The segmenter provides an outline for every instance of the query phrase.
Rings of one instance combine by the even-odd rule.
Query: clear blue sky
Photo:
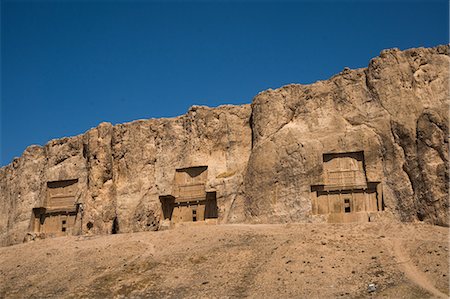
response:
[[[448,43],[448,1],[401,1],[255,2],[218,1],[213,2],[99,1],[1,1],[1,165],[8,164],[30,144],[44,144],[51,139],[80,134],[104,121],[118,123],[153,117],[170,117],[182,114],[192,105],[248,104],[259,91],[292,83],[310,83],[328,78],[345,67],[356,68],[365,67],[371,58],[378,55],[382,49],[396,47],[402,49]]]

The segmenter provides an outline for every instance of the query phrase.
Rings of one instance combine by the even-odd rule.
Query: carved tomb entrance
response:
[[[368,182],[366,177],[364,159],[364,152],[333,153],[323,155],[324,185],[311,185],[312,214],[328,214],[328,222],[365,222],[369,221],[368,212],[375,212],[384,210],[382,198],[381,184],[378,182]]]
[[[62,236],[72,233],[75,223],[78,210],[78,205],[76,205],[76,195],[78,179],[71,180],[47,182],[46,197],[43,206],[39,207],[33,209],[33,217],[31,225],[32,231],[36,233],[43,233],[54,236]]]
[[[167,219],[174,223],[185,222],[193,222],[202,221],[209,219],[217,218],[217,203],[215,191],[206,192],[207,170],[207,166],[192,167],[177,169],[175,173],[173,189],[172,194],[160,196],[164,219]]]

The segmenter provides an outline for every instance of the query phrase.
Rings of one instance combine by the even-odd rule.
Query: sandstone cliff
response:
[[[193,165],[209,165],[208,185],[217,190],[218,196],[217,200],[222,221],[234,218],[229,212],[234,200],[242,185],[243,175],[251,148],[250,105],[242,106],[223,106],[213,109],[205,107],[192,107],[186,115],[171,119],[159,119],[141,120],[114,126],[108,123],[103,123],[80,136],[53,140],[43,147],[35,146],[28,147],[22,156],[0,170],[0,216],[1,244],[20,243],[30,228],[31,212],[34,207],[42,205],[46,197],[46,182],[73,179],[78,179],[76,201],[82,203],[84,207],[83,223],[79,223],[84,233],[104,234],[111,233],[113,222],[117,218],[120,232],[156,230],[161,219],[159,195],[170,193],[175,169]]]
[[[307,85],[289,85],[276,90],[268,90],[256,96],[252,104],[253,147],[245,177],[245,196],[246,210],[259,221],[302,221],[308,219],[310,208],[310,186],[323,182],[321,153],[364,151],[367,179],[382,182],[385,210],[402,221],[422,220],[439,225],[448,225],[448,144],[449,46],[442,46],[430,49],[419,48],[402,51],[395,49],[383,51],[380,56],[371,60],[367,69],[345,70],[329,80]]]
[[[113,126],[106,122],[78,136],[53,140],[44,146],[29,146],[22,156],[0,170],[0,244],[4,245],[21,242],[30,229],[33,219],[32,209],[44,205],[49,181],[76,180],[75,201],[83,204],[83,218],[77,218],[74,233],[108,234],[114,231],[127,232],[159,229],[162,219],[160,196],[173,193],[174,174],[177,169],[195,166],[208,166],[206,189],[217,192],[218,223],[243,222],[270,222],[323,221],[320,215],[313,216],[311,200],[312,186],[324,184],[324,154],[362,152],[366,181],[377,182],[377,194],[383,207],[374,219],[387,219],[403,221],[425,221],[429,223],[448,226],[448,146],[449,46],[403,50],[385,50],[364,69],[352,70],[347,69],[330,79],[309,85],[290,85],[258,94],[250,105],[211,108],[194,106],[184,115],[176,118],[141,120]]]

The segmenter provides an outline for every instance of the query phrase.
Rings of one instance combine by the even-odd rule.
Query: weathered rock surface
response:
[[[192,107],[187,114],[176,118],[141,120],[114,126],[108,123],[103,123],[80,136],[49,141],[44,147],[34,146],[28,147],[22,156],[0,170],[0,218],[1,245],[21,242],[29,229],[32,207],[41,206],[46,196],[46,182],[78,178],[76,201],[83,203],[84,209],[82,228],[84,233],[103,234],[111,233],[113,222],[117,217],[120,232],[156,230],[160,221],[161,207],[158,195],[170,193],[175,169],[193,165],[208,165],[209,178],[207,184],[217,190],[217,202],[222,221],[232,220],[237,214],[230,214],[230,210],[243,182],[243,175],[251,149],[250,104],[241,106],[223,106],[214,109],[205,107]],[[93,226],[89,229],[86,225]]]
[[[385,208],[383,218],[404,221],[424,221],[434,224],[448,226],[448,152],[449,46],[439,46],[434,48],[421,48],[402,51],[395,49],[384,51],[364,69],[346,70],[328,80],[308,85],[290,85],[258,94],[251,105],[211,108],[194,106],[184,115],[176,118],[140,120],[114,126],[106,122],[78,136],[53,140],[44,146],[29,146],[22,156],[0,170],[0,245],[22,242],[29,229],[33,208],[42,205],[48,181],[78,179],[76,200],[84,206],[83,222],[75,233],[110,234],[115,221],[121,232],[157,230],[161,221],[160,195],[170,194],[176,169],[193,166],[208,166],[207,188],[216,189],[219,223],[236,222],[276,222],[315,221],[311,215],[311,186],[323,183],[323,154],[364,151],[366,179],[382,183]]]
[[[364,151],[367,180],[382,182],[386,211],[402,221],[424,220],[439,225],[448,225],[448,147],[449,49],[447,45],[430,49],[413,49],[402,51],[395,49],[383,51],[379,57],[372,59],[367,69],[346,70],[330,79],[309,85],[289,85],[276,90],[268,90],[256,96],[252,104],[253,147],[245,177],[245,195],[246,209],[251,217],[263,222],[296,221],[307,220],[310,209],[310,186],[323,182],[322,153]]]

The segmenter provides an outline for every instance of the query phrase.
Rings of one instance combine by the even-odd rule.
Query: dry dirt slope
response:
[[[0,248],[0,298],[105,298],[238,298],[242,297],[259,298],[359,298],[363,297],[380,298],[447,298],[449,293],[448,228],[416,224],[389,224],[370,223],[354,225],[309,224],[190,226],[167,231],[104,236],[64,237]],[[371,294],[367,290],[367,283],[375,283],[378,289]]]

